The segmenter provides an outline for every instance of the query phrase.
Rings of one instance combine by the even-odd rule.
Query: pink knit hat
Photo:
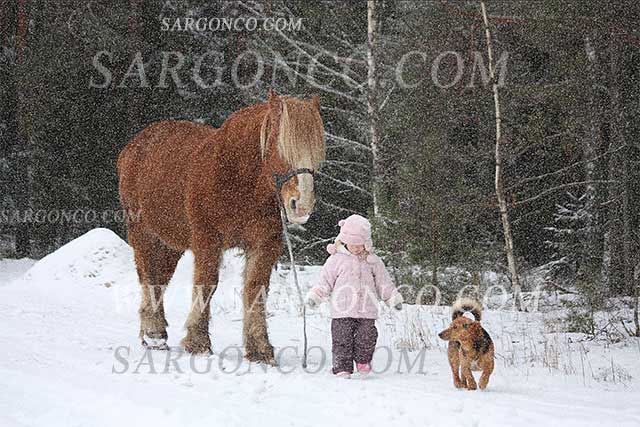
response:
[[[371,253],[373,249],[371,234],[371,224],[367,219],[359,215],[355,214],[345,219],[339,221],[340,231],[336,239],[346,244],[359,245],[364,245],[366,251]],[[335,244],[329,244],[327,247],[327,251],[331,254],[335,253],[337,248]]]

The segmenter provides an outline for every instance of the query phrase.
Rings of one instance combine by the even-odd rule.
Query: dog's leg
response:
[[[466,382],[467,389],[474,390],[478,387],[473,376],[470,365],[470,361],[463,357],[461,362],[462,366],[462,376],[465,378]]]
[[[460,361],[458,343],[450,342],[448,348],[448,357],[452,373],[453,381],[455,388],[466,388],[466,383],[461,380],[459,375],[460,365]]]
[[[463,375],[460,375],[460,388],[465,389],[467,388],[467,384],[466,379]]]
[[[483,369],[481,377],[479,381],[479,388],[483,390],[486,388],[489,381],[490,376],[492,373],[494,369],[494,363],[493,356],[486,361],[486,362],[482,364]]]

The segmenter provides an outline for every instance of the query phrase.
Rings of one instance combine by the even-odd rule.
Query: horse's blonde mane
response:
[[[316,170],[325,159],[324,129],[322,121],[318,111],[313,103],[290,97],[281,97],[282,109],[278,132],[277,145],[278,151],[283,160],[293,167],[308,167]],[[267,113],[262,123],[260,137],[261,151],[264,159],[267,149],[267,127],[269,113]]]

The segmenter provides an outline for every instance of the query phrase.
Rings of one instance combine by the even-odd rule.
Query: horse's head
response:
[[[314,173],[324,160],[325,152],[323,123],[320,114],[319,98],[316,96],[307,101],[289,97],[280,97],[275,92],[269,91],[268,111],[262,124],[261,135],[261,147],[264,164],[283,203],[288,220],[293,223],[305,224],[312,212],[315,203],[314,186]]]

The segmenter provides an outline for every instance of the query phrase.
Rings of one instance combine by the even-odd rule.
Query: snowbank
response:
[[[115,287],[114,297],[119,312],[127,311],[136,312],[139,299],[139,287],[132,248],[111,230],[98,227],[73,240],[35,263],[24,275],[21,279],[22,286],[34,286],[45,283],[49,286],[56,286],[56,292],[64,292],[64,287],[93,286]],[[212,311],[240,314],[242,310],[242,281],[244,266],[243,252],[239,250],[231,250],[224,253],[219,276],[219,285],[212,300]],[[165,304],[183,306],[191,300],[191,287],[194,270],[194,256],[187,250],[180,260],[165,295]],[[300,307],[300,299],[291,277],[286,269],[280,268],[272,276],[269,294],[269,309],[273,311],[284,310],[297,312]],[[299,270],[299,277],[304,292],[309,287],[318,270],[317,266]]]
[[[98,228],[88,232],[66,244],[37,262],[27,272],[22,279],[27,282],[53,281],[57,282],[76,283],[89,286],[93,285],[112,286],[118,279],[131,273],[133,264],[133,252],[129,245],[112,231],[104,228]]]
[[[34,260],[27,258],[20,259],[0,259],[0,286],[7,285],[13,280],[21,275],[32,266],[36,263]]]

